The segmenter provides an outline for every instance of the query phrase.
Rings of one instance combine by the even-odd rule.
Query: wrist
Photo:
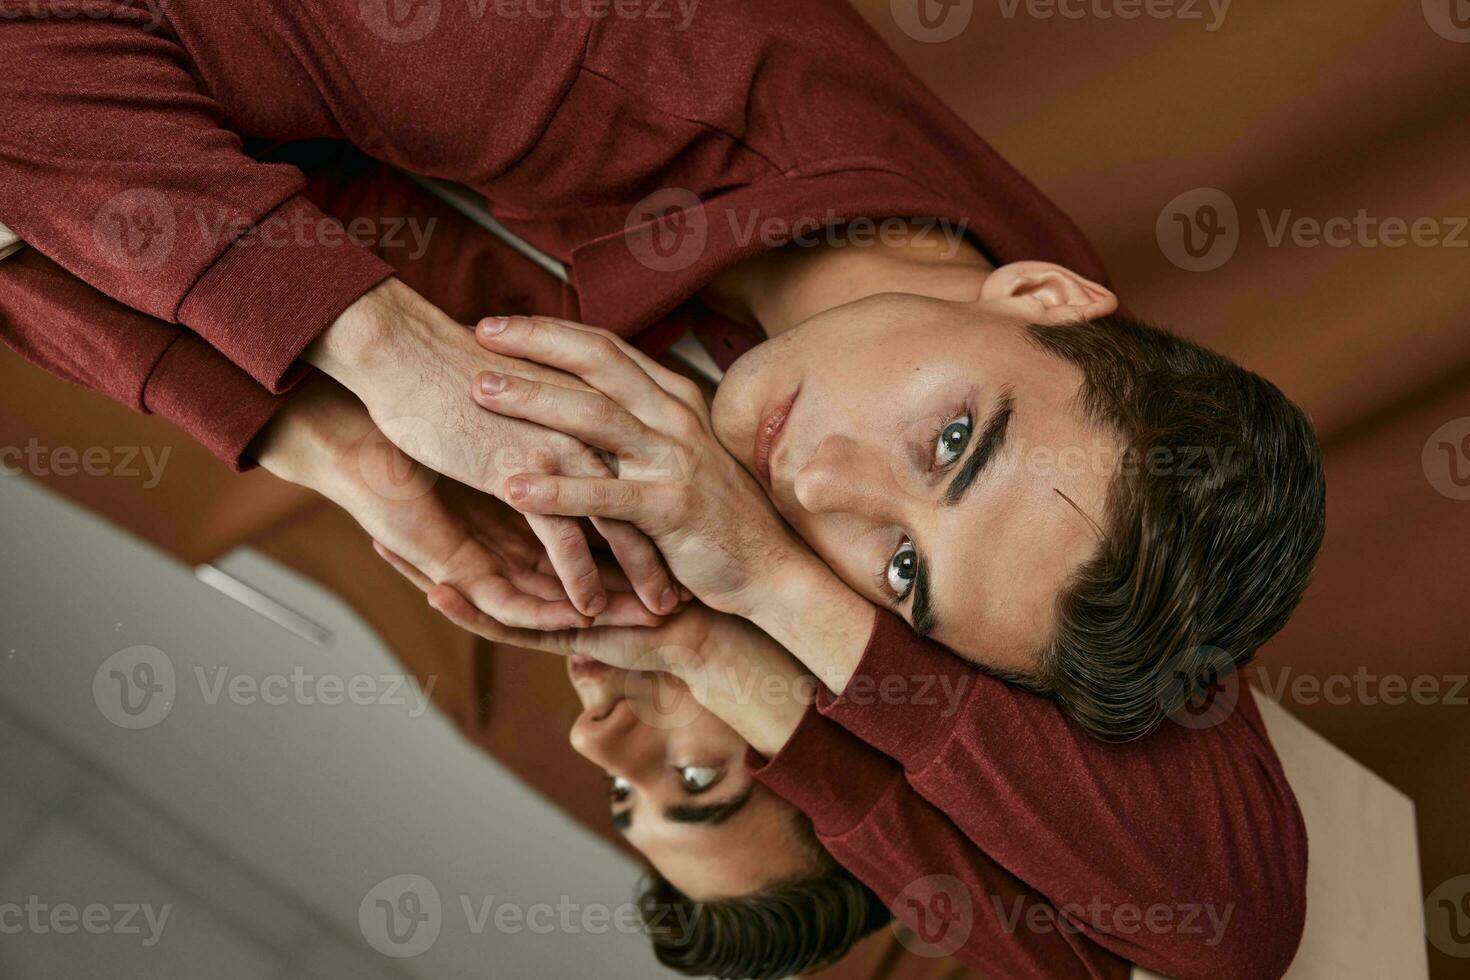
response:
[[[381,381],[394,366],[401,367],[405,336],[424,326],[425,307],[432,309],[431,305],[397,278],[390,278],[367,292],[339,315],[302,354],[304,359],[360,397],[375,380]]]
[[[341,480],[343,461],[374,428],[366,409],[349,393],[327,378],[318,376],[302,383],[262,431],[252,449],[252,454],[264,469],[281,479],[324,493]]]
[[[872,631],[875,612],[873,604],[855,592],[816,556],[807,552],[778,563],[746,597],[748,619],[791,653],[832,692],[840,693],[854,673]]]
[[[818,683],[782,646],[751,623],[728,616],[719,616],[699,659],[698,672],[684,680],[700,704],[736,731],[754,750],[768,757],[773,756],[792,734],[815,697]]]

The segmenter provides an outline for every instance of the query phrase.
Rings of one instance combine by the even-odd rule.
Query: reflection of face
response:
[[[919,629],[975,661],[1010,670],[1027,670],[1051,629],[1054,600],[1071,573],[1094,552],[1097,538],[1089,525],[1054,489],[1065,494],[1096,521],[1101,515],[1109,481],[1109,467],[1092,462],[1118,450],[1116,440],[1082,420],[1076,404],[1082,376],[1075,366],[1030,344],[1022,323],[981,302],[961,303],[888,292],[825,311],[750,351],[731,368],[716,394],[713,425],[722,444],[760,478],[780,513],[847,584],[872,601],[895,608]],[[768,475],[756,463],[762,428],[795,395],[784,423],[769,444]]]
[[[680,681],[667,674],[626,671],[576,656],[568,661],[568,672],[583,708],[569,735],[574,749],[609,774],[613,824],[675,887],[696,901],[750,895],[773,883],[811,873],[813,863],[795,826],[796,809],[753,780],[744,767],[747,744],[730,728],[698,704]]]

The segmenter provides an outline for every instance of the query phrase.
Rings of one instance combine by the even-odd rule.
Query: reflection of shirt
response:
[[[751,343],[749,334],[686,303],[715,273],[794,234],[857,216],[944,218],[968,232],[994,260],[1050,258],[1100,280],[1104,274],[1083,237],[1062,214],[922,86],[842,0],[704,0],[691,17],[497,16],[497,5],[371,0],[319,4],[174,0],[159,31],[131,0],[117,0],[104,18],[48,19],[21,5],[0,27],[0,48],[9,84],[0,106],[0,215],[37,250],[110,297],[161,320],[188,328],[264,388],[283,389],[301,350],[354,299],[400,264],[389,248],[365,249],[321,232],[324,217],[295,168],[258,162],[243,152],[236,133],[264,140],[345,139],[399,170],[461,182],[486,196],[498,221],[569,268],[573,281],[548,310],[616,330],[657,353],[693,325],[722,366]],[[270,410],[220,414],[216,390],[239,388],[235,373],[177,334],[36,316],[6,327],[12,343],[43,365],[142,408],[155,401],[191,433],[224,454],[244,446]],[[84,80],[108,78],[104,92]]]

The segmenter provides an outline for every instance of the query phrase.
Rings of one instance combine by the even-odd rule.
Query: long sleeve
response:
[[[1052,905],[976,847],[953,823],[909,786],[899,765],[811,709],[776,757],[766,762],[752,751],[746,764],[756,778],[810,816],[820,841],[833,857],[867,885],[925,943],[924,952],[949,954],[993,977],[1046,979],[1127,977],[1129,965],[1059,919]]]
[[[193,333],[124,306],[77,279],[33,248],[23,250],[0,263],[0,339],[32,364],[84,387],[99,391],[135,411],[153,413],[169,420],[237,470],[252,465],[244,451],[286,399],[270,392]]]
[[[193,330],[267,389],[280,390],[300,352],[350,304],[391,273],[388,266],[364,248],[319,230],[335,224],[301,194],[305,180],[295,167],[255,162],[242,151],[240,137],[222,126],[218,108],[199,88],[166,24],[154,31],[147,10],[130,3],[111,4],[106,17],[54,18],[13,0],[0,0],[6,8],[0,26],[0,200],[0,216],[25,242],[89,284],[129,307]],[[96,366],[104,391],[141,391],[149,383],[145,371],[157,362],[136,352],[114,364]]]
[[[1247,687],[1241,687],[1233,708],[1217,725],[1193,729],[1170,723],[1143,740],[1120,745],[1097,742],[1067,720],[1052,702],[981,674],[939,645],[920,639],[897,616],[881,611],[864,657],[841,697],[819,691],[818,710],[902,765],[909,785],[947,816],[978,848],[1067,913],[1090,938],[1130,961],[1176,978],[1279,977],[1294,956],[1305,918],[1306,837],[1304,823]]]

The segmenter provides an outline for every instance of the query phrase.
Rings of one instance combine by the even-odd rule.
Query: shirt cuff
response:
[[[988,678],[947,648],[918,636],[905,621],[888,610],[879,610],[867,645],[857,667],[840,696],[820,688],[815,703],[822,714],[903,765],[907,771],[922,771],[947,741],[959,717],[967,711],[972,692]]]
[[[300,195],[288,198],[226,250],[192,288],[179,307],[176,320],[196,332],[268,390],[279,393],[291,382],[291,369],[305,348],[351,304],[394,273],[392,267],[369,251],[351,242],[339,222]]]
[[[143,409],[171,421],[238,472],[253,468],[256,462],[245,455],[250,444],[287,400],[284,395],[273,394],[197,336],[181,329],[178,338],[166,349],[149,375],[143,390]],[[298,381],[306,372],[294,372],[291,380]]]
[[[753,777],[809,816],[817,833],[825,837],[840,836],[860,824],[894,780],[904,778],[898,766],[852,736],[810,706],[786,744],[768,761],[753,749],[748,749],[745,764]]]

